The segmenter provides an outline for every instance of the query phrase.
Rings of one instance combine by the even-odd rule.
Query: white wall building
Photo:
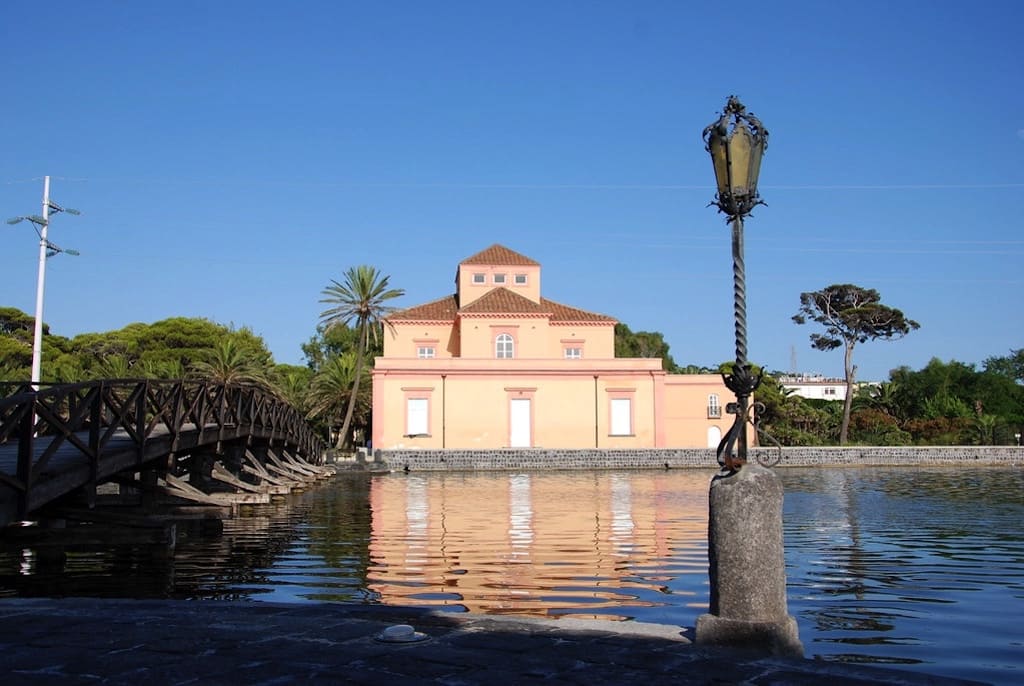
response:
[[[776,378],[782,387],[796,395],[809,399],[836,400],[845,400],[846,394],[846,383],[844,378],[826,377],[819,375],[785,375]],[[855,384],[856,388],[861,384]]]

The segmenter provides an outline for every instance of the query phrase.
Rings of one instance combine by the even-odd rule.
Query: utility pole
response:
[[[31,382],[36,391],[41,380],[42,339],[43,331],[43,311],[46,259],[60,253],[66,253],[70,255],[79,255],[78,250],[62,249],[48,240],[48,227],[51,213],[64,212],[75,215],[81,214],[78,210],[63,207],[50,200],[50,177],[45,175],[42,205],[42,215],[19,216],[8,220],[7,223],[12,225],[27,220],[33,225],[39,237],[39,257],[34,326],[33,355],[31,373]]]
[[[40,231],[39,260],[36,297],[31,380],[33,386],[37,391],[41,376],[42,338],[43,330],[43,309],[48,238],[47,240],[50,206],[49,196],[50,182],[50,177],[45,175],[42,205],[42,219]]]

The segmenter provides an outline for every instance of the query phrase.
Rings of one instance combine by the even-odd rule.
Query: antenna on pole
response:
[[[31,379],[33,386],[37,391],[41,376],[42,338],[43,328],[43,307],[45,284],[45,270],[47,258],[62,253],[73,255],[79,255],[78,251],[70,249],[63,249],[48,240],[48,231],[51,214],[63,212],[74,215],[80,215],[79,210],[62,207],[50,199],[50,177],[45,175],[42,204],[42,215],[31,215],[15,217],[6,221],[12,226],[26,220],[32,224],[39,237],[39,262],[37,282]]]
[[[797,355],[796,349],[795,345],[791,345],[790,362],[790,369],[791,375],[796,376],[798,372]]]

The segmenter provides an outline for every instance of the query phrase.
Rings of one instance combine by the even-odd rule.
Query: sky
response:
[[[730,232],[711,202],[715,178],[700,134],[735,93],[771,132],[759,183],[765,202],[745,224],[749,359],[771,370],[843,376],[842,351],[813,351],[808,336],[819,328],[793,324],[801,293],[843,282],[871,288],[921,326],[903,340],[864,343],[853,354],[860,380],[885,380],[894,367],[922,368],[933,357],[976,364],[1024,346],[1021,312],[1024,184],[1024,2],[999,0],[728,3],[572,1],[462,2],[65,1],[0,3],[0,67],[5,105],[0,120],[0,218],[40,213],[44,175],[51,176],[51,199],[82,214],[53,216],[49,240],[82,255],[59,255],[47,261],[44,321],[65,337],[177,316],[201,317],[261,334],[278,363],[303,364],[301,345],[316,332],[323,289],[353,265],[373,264],[407,293],[394,304],[411,307],[452,293],[457,263],[496,242],[541,262],[543,294],[552,300],[615,317],[635,330],[662,331],[677,363],[714,366],[734,356]],[[0,226],[0,304],[34,312],[39,241],[26,223]]]

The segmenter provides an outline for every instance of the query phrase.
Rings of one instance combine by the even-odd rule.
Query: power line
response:
[[[73,183],[119,183],[171,185],[175,184],[246,185],[301,187],[315,186],[332,188],[457,189],[534,190],[693,190],[706,191],[715,189],[711,184],[631,184],[615,183],[593,184],[565,183],[491,183],[469,182],[359,182],[337,181],[299,181],[243,178],[237,179],[184,178],[154,179],[103,177],[65,177],[53,176],[52,179]],[[866,184],[788,184],[762,185],[762,189],[783,191],[888,190],[991,190],[1024,188],[1024,182],[1014,183],[940,183]],[[39,181],[42,177],[0,181],[5,186]]]

